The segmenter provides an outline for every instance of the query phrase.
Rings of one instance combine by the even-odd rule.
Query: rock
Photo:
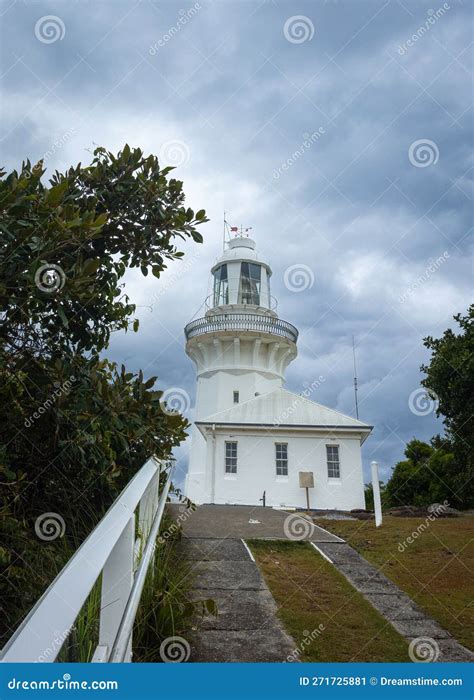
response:
[[[396,517],[426,517],[427,511],[425,508],[406,505],[403,506],[392,508],[387,511],[387,514]]]
[[[434,516],[438,518],[455,517],[459,517],[462,513],[446,504],[434,503],[428,506],[427,509],[428,514]]]
[[[352,514],[363,513],[373,513],[373,511],[365,509],[353,509],[350,511]]]

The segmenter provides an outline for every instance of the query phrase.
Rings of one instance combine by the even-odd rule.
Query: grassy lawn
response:
[[[383,525],[376,529],[373,521],[338,521],[320,520],[315,522],[342,537],[418,603],[421,608],[435,619],[460,642],[470,649],[474,648],[474,517],[464,517],[429,521],[428,527],[424,518],[400,518],[384,516]],[[419,528],[419,534],[411,544],[405,541]]]
[[[370,662],[408,662],[407,643],[347,581],[342,575],[307,543],[276,541],[250,540],[249,544],[277,604],[279,617],[301,651],[300,660],[320,662],[347,662],[351,661]]]

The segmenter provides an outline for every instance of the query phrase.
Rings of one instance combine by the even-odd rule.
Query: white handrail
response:
[[[108,660],[111,662],[123,662],[126,658],[130,638],[149,566],[151,562],[155,548],[155,544],[164,510],[170,485],[170,477],[167,482],[160,497],[158,508],[152,526],[149,538],[141,559],[140,564],[135,576],[133,585],[122,617],[112,649]]]
[[[135,510],[140,503],[140,516],[146,518],[146,522],[142,523],[147,540],[151,540],[156,525],[160,463],[152,457],[135,475],[96,527],[79,548],[48,588],[4,647],[0,656],[1,662],[30,662],[53,661],[57,658],[62,644],[57,644],[58,637],[64,641],[99,576],[103,571],[101,617],[101,636],[113,642],[116,638],[133,584],[133,565]],[[108,660],[112,646],[100,640],[94,660]],[[115,593],[115,609],[111,612],[107,600],[111,598],[111,592]],[[122,556],[131,542],[130,557]],[[160,500],[161,511],[160,522],[166,497]],[[163,495],[169,492],[170,474]],[[124,579],[129,582],[124,587]]]

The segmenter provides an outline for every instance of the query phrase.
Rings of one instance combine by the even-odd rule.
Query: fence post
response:
[[[140,533],[143,539],[143,543],[145,544],[147,540],[156,510],[158,504],[159,496],[160,467],[158,464],[156,473],[151,480],[140,501],[139,506],[139,513],[138,520]]]
[[[133,514],[111,552],[103,569],[102,578],[101,603],[99,637],[99,644],[92,660],[93,662],[106,661],[113,645],[133,583],[134,570],[135,524],[135,514]],[[131,661],[131,643],[130,641],[129,657],[126,661]]]
[[[375,520],[376,527],[379,527],[382,523],[382,516],[381,501],[379,480],[378,467],[378,463],[372,460],[371,465],[372,481],[374,502]]]

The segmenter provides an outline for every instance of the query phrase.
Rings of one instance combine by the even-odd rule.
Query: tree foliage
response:
[[[384,505],[391,507],[403,505],[426,506],[433,503],[442,503],[446,500],[452,507],[459,508],[469,507],[471,502],[467,491],[462,488],[465,476],[455,456],[446,444],[435,447],[432,440],[431,445],[414,438],[407,446],[405,452],[406,459],[397,463],[388,482],[384,488],[383,497]]]
[[[472,478],[473,475],[474,427],[474,305],[472,305],[466,315],[457,314],[454,318],[462,331],[457,334],[451,329],[447,329],[441,338],[435,339],[431,337],[425,338],[424,345],[432,351],[431,362],[420,369],[427,374],[422,383],[428,390],[434,393],[438,400],[438,414],[443,416],[446,429],[446,438],[462,469],[468,471]],[[473,487],[472,480],[470,486],[472,492]]]
[[[27,342],[37,350],[50,354],[70,350],[99,352],[107,346],[112,330],[127,329],[134,309],[120,283],[127,269],[139,267],[145,276],[150,271],[158,278],[168,261],[182,257],[183,253],[176,248],[176,240],[189,238],[202,242],[196,226],[206,220],[204,211],[194,212],[184,206],[184,195],[181,181],[166,178],[171,168],[161,170],[156,156],[143,157],[142,150],[126,147],[116,156],[102,148],[96,148],[91,166],[71,168],[64,173],[55,172],[47,186],[40,180],[45,172],[41,162],[33,167],[27,160],[20,173],[14,171],[0,181],[1,226],[2,230],[0,302],[3,314],[0,339],[15,349]]]
[[[185,239],[203,240],[195,227],[206,221],[204,210],[195,213],[184,205],[183,183],[169,177],[170,168],[161,169],[156,156],[145,157],[140,149],[125,147],[116,155],[97,147],[90,166],[77,165],[62,173],[56,172],[45,185],[43,164],[24,163],[21,172],[0,173],[0,464],[2,535],[0,562],[3,566],[2,594],[4,627],[18,623],[18,617],[34,602],[57,569],[64,564],[60,539],[51,542],[40,539],[35,528],[38,516],[53,511],[64,520],[68,551],[78,546],[132,476],[153,453],[166,460],[186,435],[187,420],[161,406],[162,392],[154,388],[156,377],[146,378],[108,361],[102,355],[114,330],[139,330],[134,307],[124,292],[122,278],[128,268],[139,268],[145,276],[150,272],[158,278],[169,260],[180,259],[183,254],[178,247]]]
[[[438,400],[437,413],[444,418],[447,433],[443,436],[434,436],[430,445],[414,438],[407,446],[405,452],[406,460],[397,463],[384,491],[385,505],[392,506],[409,504],[416,505],[427,505],[431,503],[447,501],[453,508],[474,508],[473,452],[474,446],[474,418],[472,409],[474,394],[474,306],[471,306],[466,316],[459,314],[454,317],[462,330],[458,335],[451,329],[446,330],[441,338],[426,337],[423,344],[433,352],[429,364],[420,368],[427,376],[421,381],[432,397]]]

